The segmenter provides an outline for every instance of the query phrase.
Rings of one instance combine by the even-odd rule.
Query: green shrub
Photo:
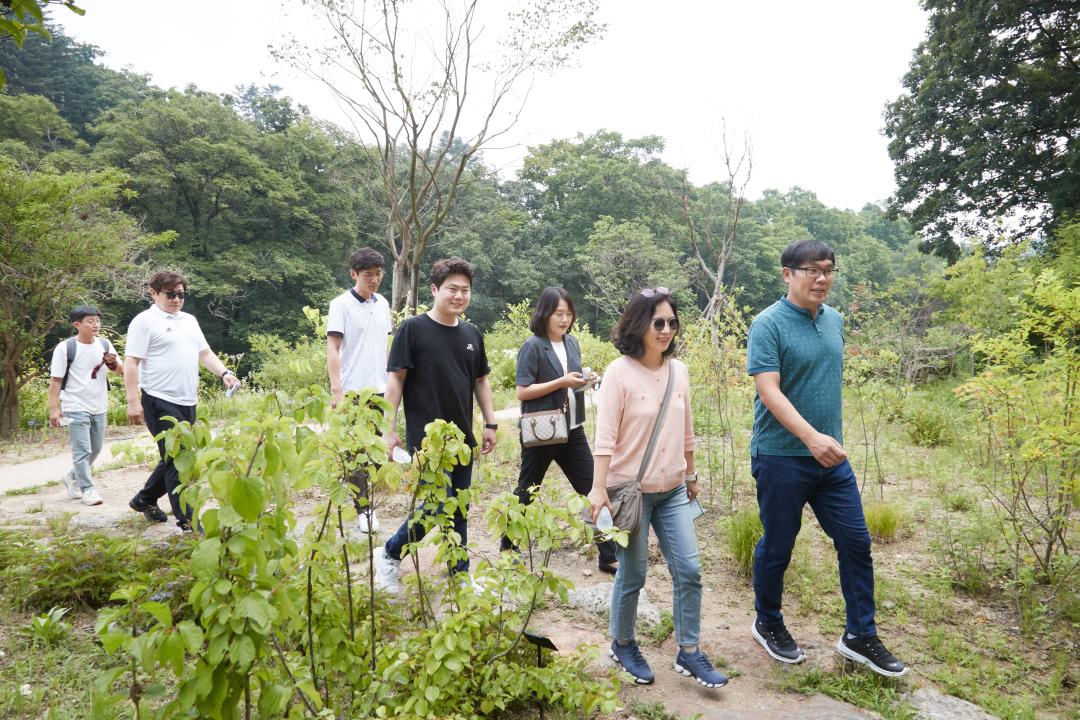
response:
[[[902,509],[896,504],[884,502],[873,502],[865,505],[864,510],[866,522],[870,535],[879,542],[887,543],[895,540],[904,522],[904,514]]]
[[[990,592],[998,578],[997,564],[1000,536],[992,520],[978,513],[969,521],[958,523],[948,518],[938,526],[931,542],[931,547],[941,568],[945,571],[954,587],[969,595],[983,595]]]
[[[137,579],[147,580],[156,576],[163,578],[163,583],[172,579],[178,557],[186,552],[184,543],[146,547],[142,540],[121,538],[100,532],[82,534],[68,534],[49,539],[29,537],[22,541],[0,537],[6,547],[0,553],[0,591],[17,607],[43,613],[55,606],[96,608],[105,605],[114,591],[122,585]]]
[[[65,638],[70,631],[70,626],[61,619],[69,612],[69,608],[58,607],[54,606],[46,613],[33,617],[25,630],[25,634],[29,636],[34,644],[40,643],[46,646],[54,645]]]
[[[975,508],[975,500],[967,493],[960,492],[946,495],[944,498],[944,504],[947,510],[951,512],[968,512]]]
[[[748,577],[752,575],[754,550],[757,543],[763,535],[763,527],[757,513],[754,509],[743,509],[721,521],[722,529],[727,540],[729,550],[741,572]]]
[[[904,417],[904,422],[909,438],[914,444],[926,447],[936,447],[949,444],[953,438],[952,426],[954,421],[949,415],[936,406],[927,404],[917,404],[908,408]]]

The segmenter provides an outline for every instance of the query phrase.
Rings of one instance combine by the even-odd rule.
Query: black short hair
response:
[[[678,307],[674,296],[666,292],[661,293],[654,289],[652,295],[648,297],[637,291],[626,306],[617,324],[611,333],[612,341],[622,354],[638,359],[644,355],[644,336],[648,332],[653,315],[658,304],[665,302],[670,304],[674,317],[678,322]],[[662,354],[665,358],[675,353],[674,337],[672,342]]]
[[[350,270],[357,272],[372,268],[383,268],[385,264],[384,256],[377,251],[369,247],[364,247],[357,250],[349,258]]]
[[[802,267],[805,263],[829,260],[835,264],[835,256],[833,250],[827,243],[810,238],[804,238],[788,245],[781,254],[781,267],[793,268]]]
[[[434,262],[431,269],[430,278],[431,284],[439,288],[448,276],[454,274],[459,274],[468,278],[470,285],[474,282],[474,269],[472,264],[462,258],[454,256],[449,258],[441,259]]]
[[[78,322],[90,316],[97,316],[100,320],[101,316],[101,313],[99,309],[93,306],[87,305],[80,305],[73,308],[69,313],[69,320],[72,322]]]
[[[557,309],[560,301],[566,301],[569,309],[573,316],[571,327],[576,319],[576,311],[574,303],[568,291],[560,287],[547,287],[541,293],[536,302],[536,306],[530,320],[529,328],[536,335],[545,336],[547,331],[547,322]]]

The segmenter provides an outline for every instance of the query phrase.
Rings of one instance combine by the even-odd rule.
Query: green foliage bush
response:
[[[507,494],[486,512],[492,534],[504,534],[527,551],[528,570],[508,554],[491,563],[480,561],[472,569],[477,585],[450,576],[440,588],[423,573],[407,576],[408,609],[389,605],[371,582],[373,546],[350,538],[344,524],[353,513],[351,487],[342,480],[359,467],[371,474],[373,493],[400,481],[413,498],[411,518],[430,529],[422,544],[435,546],[435,563],[450,566],[468,554],[452,530],[452,515],[473,498],[470,490],[449,497],[446,471],[471,457],[460,430],[443,420],[430,423],[422,447],[408,467],[386,462],[386,448],[375,432],[383,425],[385,402],[368,394],[331,412],[325,387],[295,394],[273,393],[213,435],[204,419],[172,429],[166,440],[205,532],[190,556],[192,618],[175,622],[175,613],[138,584],[123,587],[112,596],[121,604],[102,611],[95,626],[102,643],[119,663],[101,676],[97,686],[106,690],[123,677],[126,688],[109,690],[114,700],[130,698],[140,710],[155,705],[167,682],[176,686],[175,694],[158,708],[160,717],[236,717],[256,710],[262,719],[306,713],[353,717],[485,717],[538,700],[579,716],[615,710],[617,685],[591,676],[587,655],[552,656],[542,668],[521,636],[530,616],[546,593],[567,597],[569,582],[553,573],[545,561],[533,562],[534,550],[547,555],[566,542],[587,543],[577,495],[564,507],[545,506],[541,500],[523,507]],[[294,496],[315,489],[325,501],[319,517],[298,537]],[[419,507],[440,507],[434,515],[422,515]],[[368,574],[355,575],[356,560]]]
[[[0,551],[0,591],[19,609],[44,612],[55,606],[97,608],[104,606],[112,593],[125,583],[141,579],[157,589],[175,580],[177,562],[185,545],[165,543],[148,547],[139,539],[120,538],[101,532],[69,533],[52,538],[30,535],[17,538],[13,532],[0,537],[3,547]]]
[[[763,535],[763,527],[756,510],[749,508],[738,511],[729,517],[721,521],[721,527],[728,543],[728,548],[740,571],[747,577],[752,576],[754,548]]]
[[[952,441],[953,433],[953,419],[939,408],[934,405],[916,403],[909,406],[904,415],[904,422],[908,436],[913,443],[925,447],[936,447],[946,445]]]
[[[978,513],[970,519],[960,522],[947,518],[934,528],[931,548],[939,565],[946,574],[954,587],[971,596],[987,595],[996,586],[999,579],[998,558],[1002,550],[999,546],[1001,539],[989,517]]]
[[[875,540],[885,543],[893,542],[896,538],[904,523],[904,513],[902,508],[895,503],[883,502],[870,502],[863,507],[867,526],[870,534]]]
[[[249,339],[252,358],[255,368],[251,375],[251,380],[254,385],[265,390],[282,392],[291,394],[314,385],[329,388],[329,380],[326,361],[325,318],[315,309],[304,307],[304,313],[308,323],[312,325],[313,334],[302,338],[292,345],[279,336],[268,334],[252,334]]]

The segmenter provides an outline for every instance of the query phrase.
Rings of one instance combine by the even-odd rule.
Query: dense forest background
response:
[[[66,36],[54,25],[52,42],[30,35],[21,51],[11,43],[0,45],[0,66],[8,68],[6,94],[0,96],[0,154],[26,169],[90,172],[113,167],[125,173],[119,206],[149,234],[172,233],[142,253],[145,267],[178,267],[190,278],[192,295],[185,308],[198,317],[213,348],[235,355],[249,350],[252,333],[270,333],[291,341],[307,331],[300,308],[323,307],[348,284],[347,255],[366,244],[386,252],[387,218],[373,194],[377,169],[349,132],[317,118],[272,87],[245,86],[225,96],[194,88],[163,90],[135,71],[112,71],[97,62],[101,50]],[[647,282],[671,286],[683,302],[703,307],[713,291],[693,256],[683,200],[686,193],[698,232],[719,232],[730,221],[726,183],[688,184],[683,171],[662,161],[663,137],[626,138],[615,130],[600,129],[530,148],[515,177],[502,178],[477,155],[470,162],[450,214],[426,248],[427,262],[456,253],[474,262],[479,272],[469,318],[489,329],[511,304],[533,297],[547,284],[562,284],[578,299],[580,315],[595,331],[604,333],[629,289]],[[889,219],[883,204],[868,203],[858,212],[826,207],[809,188],[770,189],[742,206],[734,249],[723,282],[752,311],[766,306],[783,292],[778,272],[779,251],[792,240],[809,235],[829,242],[837,251],[843,273],[834,286],[832,303],[843,308],[863,287],[885,287],[898,278],[919,276],[938,264],[918,252],[916,238],[905,219]],[[105,301],[106,323],[119,335],[145,301],[129,295]]]

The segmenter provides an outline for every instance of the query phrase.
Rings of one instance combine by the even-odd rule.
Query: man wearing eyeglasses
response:
[[[158,271],[149,282],[153,304],[134,318],[129,325],[125,350],[124,374],[128,405],[127,412],[129,424],[136,425],[144,422],[153,437],[173,426],[166,418],[171,416],[178,421],[195,422],[199,363],[220,377],[228,389],[240,382],[210,348],[195,317],[181,310],[187,297],[187,282],[181,274],[173,271]],[[156,503],[166,493],[178,526],[185,531],[192,530],[190,506],[180,500],[179,473],[166,453],[164,440],[158,440],[160,460],[143,487],[128,503],[132,509],[143,514],[151,522],[164,522],[168,519]]]
[[[804,506],[809,503],[823,530],[832,538],[838,555],[840,584],[846,607],[846,627],[835,648],[841,655],[886,676],[902,676],[909,668],[889,651],[877,636],[871,540],[866,526],[858,485],[842,442],[842,380],[844,333],[842,316],[825,302],[837,271],[833,250],[824,242],[808,239],[791,243],[781,254],[782,275],[788,289],[785,296],[759,314],[750,327],[748,343],[748,374],[753,375],[757,392],[751,452],[751,470],[756,482],[760,517],[765,531],[754,551],[755,622],[751,633],[773,659],[794,665],[806,657],[785,627],[781,610],[783,579],[800,528]]]
[[[77,334],[56,346],[52,356],[48,397],[50,426],[68,424],[73,460],[72,469],[61,478],[69,497],[90,506],[103,504],[93,482],[91,467],[103,447],[108,403],[107,372],[111,370],[120,374],[122,370],[113,346],[107,339],[100,337],[101,313],[95,306],[81,305],[70,311],[69,318]]]

